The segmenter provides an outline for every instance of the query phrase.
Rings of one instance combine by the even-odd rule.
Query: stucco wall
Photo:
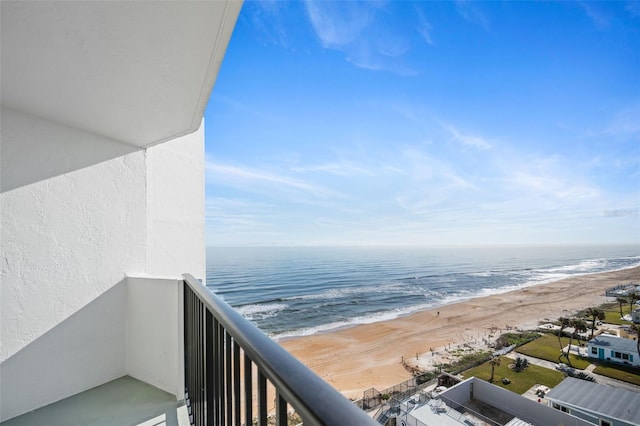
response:
[[[102,144],[100,139],[72,128],[56,126],[55,138],[49,138],[46,132],[32,132],[27,115],[6,115],[2,113],[2,140],[3,176],[17,174],[29,176],[24,179],[32,183],[3,192],[0,200],[2,255],[2,296],[0,362],[11,356],[123,279],[127,272],[141,272],[145,270],[146,254],[146,158],[142,150],[112,159],[91,165],[41,180],[31,182],[39,173],[41,159],[50,158],[53,163],[61,156],[82,156],[83,152],[70,149],[69,140],[86,140],[89,145]],[[36,162],[28,151],[15,158],[6,158],[21,151],[11,146],[26,144],[33,147],[36,136],[38,148],[33,150]],[[40,119],[32,117],[33,128],[47,128]],[[24,172],[27,167],[33,172]]]
[[[147,149],[147,262],[146,273],[181,278],[181,274],[188,272],[199,278],[204,278],[205,266],[204,167],[204,124],[199,130],[189,135]]]
[[[182,283],[178,280],[148,277],[127,277],[126,368],[127,374],[176,395],[179,399],[183,398],[184,386],[183,378],[184,372],[183,358],[177,348],[182,347],[183,331],[180,320],[182,301]]]
[[[127,294],[126,281],[123,280],[22,349],[0,365],[0,419],[5,420],[95,386],[126,374],[127,305],[126,300]]]
[[[133,146],[56,123],[2,106],[0,113],[1,123],[0,187],[2,192],[7,191],[57,176],[131,153],[140,150]]]
[[[116,298],[103,296],[130,275],[151,274],[177,279],[185,272],[204,278],[204,242],[203,131],[147,149],[116,155],[122,145],[72,128],[53,124],[25,114],[3,110],[2,123],[2,177],[13,183],[1,195],[1,267],[0,380],[3,394],[24,395],[25,401],[11,402],[28,410],[87,389],[128,373],[128,358],[136,355],[127,349],[126,331],[128,326],[117,320]],[[56,369],[56,387],[27,402],[29,390],[7,390],[5,378],[15,376],[15,365],[23,368],[36,360],[46,358]],[[81,333],[73,333],[79,311],[85,315],[87,330],[94,326],[97,339],[88,339]],[[159,299],[136,293],[132,300],[146,309],[155,307]],[[67,348],[89,362],[71,362],[65,350],[51,351],[51,347]],[[169,383],[160,378],[156,384],[175,389],[175,380]],[[48,159],[53,163],[61,161],[65,164],[46,164],[44,173],[37,167]],[[155,347],[163,345],[167,335],[158,335]],[[7,418],[7,401],[3,399],[2,420]],[[46,374],[35,379],[44,383],[53,378]],[[129,306],[122,318],[137,310],[137,306]],[[169,351],[178,351],[171,340],[166,342]],[[34,133],[34,129],[54,129],[53,136],[43,130]],[[115,309],[98,310],[105,303]],[[171,313],[170,320],[178,322],[177,314]],[[85,144],[96,149],[73,148]],[[115,312],[108,318],[98,312]],[[33,147],[26,151],[21,145]],[[181,329],[177,324],[171,330]],[[179,358],[176,352],[170,358]]]

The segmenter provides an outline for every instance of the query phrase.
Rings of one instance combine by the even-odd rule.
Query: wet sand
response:
[[[289,351],[347,397],[358,398],[362,396],[362,392],[370,388],[385,389],[412,377],[401,361],[422,366],[431,357],[431,348],[438,353],[446,353],[446,349],[465,344],[481,345],[486,341],[493,340],[508,328],[534,329],[540,321],[554,320],[561,316],[566,316],[588,307],[596,306],[615,299],[605,297],[604,292],[607,288],[640,280],[640,267],[631,269],[572,277],[559,281],[501,294],[477,298],[424,311],[392,320],[356,326],[326,333],[289,339],[279,342]]]

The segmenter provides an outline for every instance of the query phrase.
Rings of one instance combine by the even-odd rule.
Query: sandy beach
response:
[[[348,397],[359,398],[364,390],[371,388],[384,389],[408,379],[412,376],[402,364],[403,360],[409,364],[428,365],[431,360],[432,350],[441,355],[446,354],[447,349],[466,344],[473,345],[494,339],[508,328],[534,329],[540,321],[552,320],[607,301],[604,292],[607,288],[640,280],[640,267],[632,269],[573,277],[555,282],[443,306],[388,321],[356,326],[321,334],[290,339],[279,343],[323,378]]]

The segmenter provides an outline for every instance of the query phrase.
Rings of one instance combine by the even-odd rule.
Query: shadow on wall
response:
[[[8,108],[2,106],[1,115],[2,126],[0,140],[0,192],[5,192],[66,173],[84,168],[140,150],[140,148],[74,128],[56,123]]]
[[[0,366],[0,404],[1,422],[8,419],[102,384],[126,374],[126,355],[127,281],[124,279],[40,337],[4,361]]]

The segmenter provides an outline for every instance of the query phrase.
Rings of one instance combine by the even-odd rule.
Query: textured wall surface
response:
[[[182,284],[179,280],[158,279],[147,277],[128,277],[127,282],[127,343],[126,370],[128,375],[155,386],[181,398],[184,391],[183,377],[184,366],[180,352],[176,350],[182,343],[182,330],[180,318],[182,302]]]
[[[182,273],[190,273],[198,278],[204,278],[205,271],[204,196],[204,125],[197,132],[147,149],[147,272],[151,274],[181,278]]]
[[[176,394],[176,363],[179,358],[179,317],[167,307],[176,300],[175,288],[146,286],[137,288],[130,299],[127,291],[120,296],[110,292],[129,275],[161,275],[176,280],[185,272],[204,278],[204,168],[202,131],[153,147],[113,157],[115,144],[73,128],[56,125],[53,137],[46,131],[34,132],[34,128],[51,128],[49,122],[20,113],[3,116],[2,152],[20,153],[13,161],[3,161],[3,176],[20,175],[23,183],[0,194],[1,239],[1,263],[0,380],[4,388],[19,372],[43,359],[48,361],[35,368],[42,382],[55,383],[53,387],[43,387],[36,398],[28,389],[16,390],[10,402],[3,398],[2,420],[18,406],[22,413],[129,373],[127,366],[131,366],[154,384]],[[128,345],[129,318],[134,318],[137,333],[146,333],[147,327],[161,327],[163,332],[149,333],[145,354],[159,358],[150,363],[162,371],[144,370],[144,358]],[[35,167],[47,158],[65,163],[46,165],[52,172],[25,171],[20,169],[29,164]],[[138,311],[166,315],[160,322],[137,315]],[[72,149],[82,142],[97,149]],[[23,145],[38,147],[35,151],[19,148]],[[166,353],[148,350],[165,347]],[[49,365],[58,370],[48,374]],[[96,334],[86,335],[93,326]],[[66,161],[66,157],[84,157]]]
[[[146,159],[143,150],[4,192],[0,201],[2,224],[1,230],[2,250],[2,311],[0,361],[3,361],[68,317],[124,278],[127,272],[144,272],[146,257]],[[54,151],[66,149],[42,135],[42,149]],[[3,139],[3,145],[24,143],[20,136],[31,137],[29,132],[14,134],[15,140]],[[76,137],[74,129],[68,129],[70,137]],[[77,153],[67,151],[68,156]]]
[[[46,120],[7,108],[2,107],[1,114],[2,119],[0,153],[0,189],[4,192],[83,168],[137,151],[136,147]]]
[[[122,281],[76,312],[15,354],[0,365],[0,409],[1,421],[8,419],[108,381],[126,374],[127,305],[126,300],[127,292],[126,281]]]

